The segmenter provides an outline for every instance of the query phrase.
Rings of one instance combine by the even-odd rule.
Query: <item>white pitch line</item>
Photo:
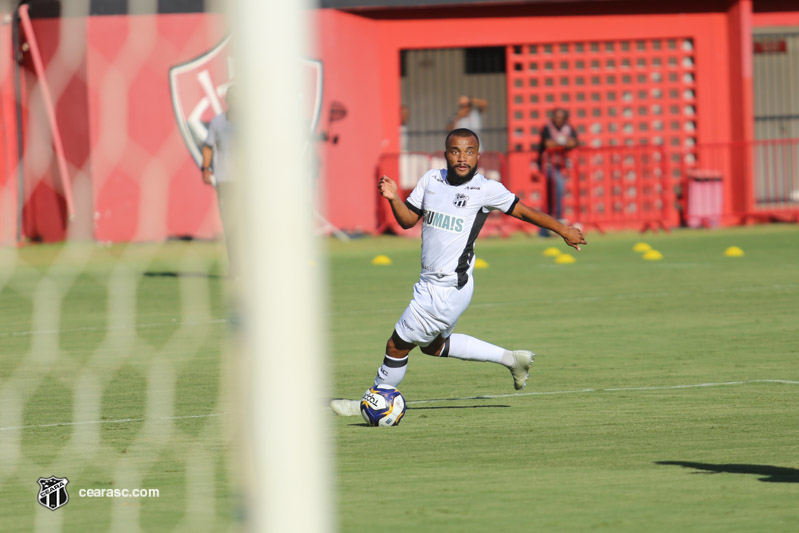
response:
[[[727,386],[760,383],[774,383],[795,385],[799,385],[799,381],[764,379],[757,380],[737,381],[663,386],[641,387],[617,388],[591,389],[591,388],[571,390],[526,392],[456,398],[449,398],[407,401],[408,405],[428,403],[448,402],[493,399],[527,396],[558,395],[601,392],[649,391],[712,387]]]
[[[472,302],[469,308],[498,308],[516,306],[537,306],[555,304],[566,304],[609,301],[617,301],[674,298],[696,294],[698,291],[674,291],[640,292],[628,294],[620,294],[591,296],[563,297],[519,300]],[[726,287],[702,289],[703,292],[714,294],[763,292],[776,291],[791,291],[799,289],[799,284],[775,284],[766,286],[746,287]],[[396,310],[382,308],[378,310],[362,308],[350,308],[343,310],[331,311],[331,315],[340,316],[360,316],[365,314],[395,316]]]
[[[210,413],[212,414],[178,416],[166,417],[161,417],[153,419],[143,418],[132,418],[108,420],[102,420],[75,422],[66,422],[46,424],[40,424],[11,427],[0,427],[0,431],[5,431],[26,429],[84,425],[106,424],[136,422],[151,420],[176,420],[198,418],[204,418],[221,416],[225,413]]]
[[[799,381],[768,379],[755,380],[691,384],[665,386],[591,389],[592,388],[569,390],[528,392],[455,398],[448,398],[408,401],[408,405],[431,403],[481,400],[528,396],[558,395],[602,392],[647,391],[681,389],[724,386],[763,383],[771,383],[795,385],[799,385]],[[108,420],[103,420],[41,424],[11,427],[0,427],[0,432],[5,431],[40,428],[102,424],[138,422],[150,420],[175,420],[197,418],[205,418],[221,416],[226,413],[209,413],[211,414],[162,417],[154,419],[140,418],[132,418]]]
[[[73,328],[52,329],[44,330],[28,330],[5,332],[0,332],[0,337],[9,337],[39,335],[52,335],[77,332],[108,331],[118,331],[128,329],[148,329],[172,326],[202,326],[210,324],[218,324],[227,322],[227,319],[214,319],[198,321],[186,321],[178,322],[175,318],[164,322],[135,324],[129,328],[128,326],[104,326],[100,327],[94,326],[89,326]]]

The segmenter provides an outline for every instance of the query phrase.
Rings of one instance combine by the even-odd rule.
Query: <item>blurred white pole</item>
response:
[[[243,331],[248,368],[247,415],[243,419],[245,425],[248,487],[244,513],[248,531],[321,533],[334,531],[330,457],[332,449],[328,432],[326,351],[323,318],[325,303],[321,266],[313,233],[313,197],[307,155],[302,154],[308,133],[300,95],[308,84],[303,83],[300,57],[307,56],[309,11],[305,1],[236,0],[233,4],[232,35],[236,76],[232,120],[238,124],[237,141],[239,152],[237,175],[241,180],[241,239],[238,246],[241,271],[240,293],[244,299]]]

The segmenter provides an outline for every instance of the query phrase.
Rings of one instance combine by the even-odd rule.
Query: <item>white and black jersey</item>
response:
[[[474,243],[490,211],[500,210],[507,214],[511,213],[519,199],[498,182],[477,174],[468,182],[455,186],[447,182],[447,169],[429,170],[419,181],[405,203],[411,211],[423,217],[421,264],[421,278],[435,284],[461,287],[466,284],[473,270],[474,256]]]

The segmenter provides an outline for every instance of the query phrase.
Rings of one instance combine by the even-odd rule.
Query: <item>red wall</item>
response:
[[[53,148],[53,136],[46,116],[43,88],[33,66],[31,52],[24,55],[21,71],[23,122],[23,166],[25,177],[22,232],[28,238],[51,242],[65,239],[71,223],[90,228],[91,209],[81,209],[78,220],[69,221],[63,186]],[[52,19],[35,20],[34,28],[37,43],[46,69],[56,117],[60,130],[71,184],[74,188],[75,180],[86,180],[85,170],[89,162],[88,127],[88,109],[86,99],[86,59],[79,48],[74,54],[66,50],[57,51],[59,44],[73,36],[82,39],[86,32],[86,19],[76,17],[62,20]],[[86,233],[81,237],[88,239],[92,234]],[[90,207],[90,203],[82,202],[83,206]]]
[[[0,245],[10,245],[16,243],[17,223],[17,169],[16,112],[13,98],[0,97]],[[12,35],[11,26],[3,23],[0,27],[0,95],[14,95],[13,69]]]
[[[31,240],[56,241],[71,237],[105,242],[156,241],[175,236],[216,237],[221,231],[214,190],[202,183],[200,174],[180,133],[170,97],[170,68],[206,53],[226,36],[222,18],[214,14],[114,16],[33,20],[34,33],[39,44],[55,106],[76,205],[76,220],[67,220],[62,189],[53,153],[51,132],[44,118],[41,88],[27,52],[24,63],[22,100],[25,114],[25,185],[24,235]],[[74,44],[78,38],[77,58],[57,49],[66,36]],[[9,97],[2,99],[4,111],[9,105]]]
[[[327,92],[330,97],[340,100],[351,109],[359,108],[359,118],[350,115],[347,119],[348,143],[328,148],[329,166],[327,179],[329,217],[334,224],[345,228],[373,226],[375,210],[348,212],[351,205],[373,206],[375,201],[373,182],[374,174],[366,174],[384,152],[398,152],[399,107],[400,103],[399,50],[472,46],[495,46],[530,43],[634,39],[681,36],[693,38],[696,50],[698,143],[728,142],[734,124],[742,120],[741,107],[733,108],[730,103],[741,87],[730,67],[730,32],[735,30],[726,11],[666,14],[662,13],[611,15],[593,13],[569,16],[572,6],[550,7],[540,16],[529,10],[527,16],[475,16],[419,18],[367,18],[331,10],[322,10],[319,15],[322,38],[321,56],[326,66],[326,83],[330,84],[335,75],[335,88]],[[335,47],[327,45],[332,37],[336,35]],[[379,100],[374,92],[379,82]],[[424,17],[426,11],[418,11],[417,16]]]
[[[399,112],[398,98],[392,99],[392,90],[398,90],[399,65],[396,69],[396,79],[389,79],[391,87],[386,87],[380,74],[385,68],[385,54],[377,44],[380,40],[380,26],[369,19],[333,10],[321,10],[316,13],[318,58],[322,60],[324,72],[322,116],[319,129],[339,136],[337,144],[327,143],[321,145],[326,172],[320,184],[326,214],[336,226],[354,230],[372,231],[375,226],[375,216],[377,208],[376,186],[373,179],[379,154],[396,146],[397,125],[392,136],[384,134],[385,116],[391,109],[396,118]],[[339,121],[328,123],[328,110],[332,101],[343,103],[347,110],[347,116]]]
[[[100,241],[161,240],[170,236],[190,236],[208,238],[219,234],[220,228],[214,191],[202,183],[200,173],[181,137],[170,97],[169,68],[205,53],[225,37],[221,19],[210,14],[181,15],[92,17],[89,24],[87,60],[88,66],[90,141],[93,148],[92,169],[95,209],[95,239]],[[128,38],[137,34],[151,36],[143,47]]]
[[[169,69],[204,54],[224,39],[226,30],[221,16],[209,14],[106,16],[68,19],[69,39],[81,39],[86,46],[73,48],[84,57],[66,59],[55,54],[67,19],[37,19],[33,21],[54,94],[79,218],[68,223],[46,123],[34,119],[42,109],[36,79],[26,58],[23,100],[27,114],[25,231],[29,237],[56,241],[68,235],[102,241],[161,240],[171,236],[215,237],[220,232],[215,193],[203,184],[180,132],[170,98]],[[750,139],[752,125],[750,27],[799,23],[799,12],[780,6],[753,11],[751,0],[658,6],[637,5],[641,13],[623,14],[635,4],[610,2],[599,4],[531,4],[515,9],[487,6],[466,10],[378,10],[356,14],[333,10],[315,10],[317,57],[324,67],[323,104],[319,129],[339,138],[338,143],[318,143],[325,170],[318,187],[325,214],[334,225],[349,230],[373,231],[377,223],[376,168],[381,154],[398,152],[400,90],[399,50],[581,41],[691,37],[695,45],[699,144]],[[0,242],[8,242],[15,231],[14,108],[9,25],[0,27],[0,104],[3,144],[0,184],[3,218],[0,222]],[[736,210],[746,203],[747,185],[741,172],[725,181],[725,205]],[[340,121],[328,122],[332,102],[344,104],[348,114]]]
[[[724,102],[734,119],[731,123],[726,136],[722,141],[745,142],[754,140],[754,111],[752,65],[752,0],[738,0],[732,4],[728,12],[729,49],[727,61],[731,71],[729,88],[730,100]],[[747,170],[753,167],[749,150],[731,154],[731,175],[724,178],[724,223],[738,223],[736,213],[745,213],[753,192]]]
[[[752,25],[755,27],[792,27],[799,26],[799,12],[770,12],[766,13],[753,13]]]

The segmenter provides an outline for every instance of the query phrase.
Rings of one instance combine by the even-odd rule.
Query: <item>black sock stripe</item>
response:
[[[399,368],[407,365],[408,361],[408,356],[402,359],[398,359],[392,358],[386,355],[384,358],[383,363],[386,367],[393,368]]]
[[[450,345],[450,337],[447,337],[445,341],[444,345],[440,354],[440,357],[448,357],[449,353]]]

